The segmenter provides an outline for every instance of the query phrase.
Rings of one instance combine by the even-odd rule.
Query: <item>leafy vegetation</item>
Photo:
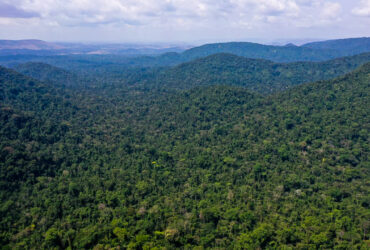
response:
[[[0,68],[0,201],[0,245],[5,249],[39,248],[56,249],[79,249],[84,248],[107,249],[120,246],[127,249],[174,248],[299,249],[367,249],[370,243],[369,149],[370,63],[365,64],[358,70],[337,79],[304,84],[278,93],[263,96],[250,91],[270,92],[254,86],[252,82],[274,86],[280,82],[278,89],[304,82],[329,78],[348,71],[368,60],[366,54],[357,57],[338,60],[334,62],[278,64],[267,61],[246,59],[231,55],[220,54],[170,69],[162,76],[193,87],[179,90],[167,88],[163,78],[164,85],[157,88],[150,87],[152,79],[163,71],[132,70],[123,74],[131,77],[131,85],[117,73],[117,81],[109,85],[104,73],[91,88],[70,88],[70,74],[41,64],[25,66],[35,70],[24,72],[40,79],[43,83],[8,69]],[[199,79],[202,84],[194,83],[189,79]]]
[[[153,80],[145,79],[146,84],[155,84],[161,87],[182,89],[196,86],[222,84],[243,86],[247,88],[264,94],[287,89],[292,86],[307,82],[329,79],[349,72],[370,60],[370,53],[366,53],[354,56],[341,58],[323,62],[299,62],[284,64],[258,59],[250,59],[229,54],[217,54],[186,63],[180,65],[169,69],[163,70],[152,75]]]
[[[350,57],[345,57],[323,62],[312,62],[276,63],[269,61],[258,59],[250,59],[229,54],[216,54],[172,67],[144,68],[127,68],[123,67],[119,64],[109,64],[103,65],[89,69],[84,69],[76,73],[42,63],[32,62],[16,65],[13,68],[26,75],[37,79],[41,81],[53,83],[60,86],[59,82],[63,85],[79,87],[83,86],[88,87],[96,87],[106,91],[100,87],[109,85],[118,88],[123,85],[136,86],[140,84],[144,86],[148,89],[156,88],[175,89],[187,89],[198,86],[209,85],[233,85],[246,87],[251,90],[264,94],[269,94],[276,91],[286,90],[291,87],[302,83],[328,79],[347,73],[351,71],[370,60],[370,52]]]
[[[48,64],[35,62],[27,62],[29,63],[19,64],[14,66],[13,69],[20,73],[33,78],[39,80],[43,82],[52,83],[55,85],[62,84],[67,86],[84,85],[89,85],[89,81],[86,78],[82,78],[78,75],[71,72]]]

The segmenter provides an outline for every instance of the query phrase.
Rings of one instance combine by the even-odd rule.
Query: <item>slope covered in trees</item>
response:
[[[2,67],[0,67],[0,79],[1,83],[0,88],[0,95],[1,105],[9,105],[20,110],[27,111],[31,111],[37,114],[40,112],[49,112],[48,115],[53,116],[53,110],[63,112],[65,107],[69,106],[68,97],[63,90],[52,85],[40,82],[34,79],[21,74],[13,70]]]
[[[356,54],[370,51],[370,38],[368,37],[364,37],[362,38],[355,38],[341,39],[324,41],[316,42],[309,43],[302,45],[302,47],[314,49],[324,49],[342,51],[343,53],[352,54]]]
[[[141,85],[105,87],[81,94],[36,81],[1,67],[1,138],[0,245],[10,248],[112,248],[118,246],[131,249],[168,248],[222,248],[251,249],[265,248],[338,249],[367,249],[369,242],[369,149],[370,63],[353,72],[337,79],[300,85],[284,92],[263,97],[237,86],[204,86],[178,91],[168,91],[164,89],[149,89]],[[239,63],[240,58],[228,55],[216,55],[230,57]],[[45,133],[53,139],[49,141],[42,138]],[[248,65],[252,62],[257,66],[260,62],[247,59]],[[17,115],[24,122],[17,126]],[[272,62],[261,61],[268,67]]]
[[[27,62],[29,63],[19,64],[14,66],[13,69],[20,73],[38,80],[43,82],[52,83],[59,85],[73,86],[78,85],[84,84],[88,85],[88,81],[86,79],[82,79],[78,75],[57,67],[45,63],[33,62]]]
[[[264,45],[255,43],[241,42],[223,43],[207,44],[184,51],[182,55],[187,58],[191,59],[203,57],[218,53],[228,53],[249,58],[264,59],[279,62],[311,61],[322,61],[332,59],[343,56],[348,56],[370,51],[370,38],[355,38],[351,39],[347,39],[326,41],[307,44],[302,46],[278,46]]]
[[[70,120],[77,109],[70,101],[67,95],[64,95],[62,91],[51,86],[41,83],[34,79],[29,78],[14,71],[0,67],[0,124],[0,136],[1,140],[0,145],[1,151],[0,158],[0,162],[1,189],[8,195],[7,191],[19,188],[19,182],[25,182],[31,184],[35,183],[36,177],[47,174],[53,176],[56,170],[56,161],[52,156],[51,151],[52,146],[62,140],[69,129],[69,124],[66,120]]]
[[[331,59],[336,57],[339,54],[333,51],[329,51],[319,49],[303,48],[295,46],[278,46],[264,45],[255,43],[241,42],[234,42],[230,43],[224,43],[208,44],[193,48],[186,51],[181,54],[186,58],[193,59],[207,56],[218,53],[228,53],[249,58],[264,59],[279,62],[306,61],[319,61]]]
[[[366,53],[354,56],[341,58],[323,62],[298,62],[285,64],[259,59],[250,59],[229,54],[217,54],[213,55],[176,66],[156,73],[150,78],[144,81],[149,85],[154,84],[166,88],[175,88],[179,89],[190,88],[196,86],[221,84],[242,86],[255,91],[266,94],[271,92],[284,90],[292,86],[307,82],[329,79],[349,72],[363,64],[370,61],[370,53]]]

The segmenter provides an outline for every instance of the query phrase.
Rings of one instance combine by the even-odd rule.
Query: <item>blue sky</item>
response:
[[[161,0],[10,0],[0,0],[0,39],[20,39],[33,38],[54,41],[129,42],[142,42],[146,43],[161,42],[185,42],[190,43],[224,41],[256,41],[265,42],[283,39],[325,39],[370,36],[370,0]]]

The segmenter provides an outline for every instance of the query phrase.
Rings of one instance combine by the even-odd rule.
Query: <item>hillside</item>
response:
[[[369,194],[369,149],[370,63],[340,78],[297,86],[287,91],[264,97],[254,94],[243,88],[232,86],[206,86],[171,92],[144,88],[140,86],[100,89],[94,94],[85,91],[81,97],[68,99],[80,106],[71,113],[59,105],[47,105],[44,109],[32,98],[22,97],[37,95],[36,99],[51,98],[67,98],[64,92],[56,92],[48,85],[36,82],[13,71],[1,68],[0,74],[2,103],[1,116],[1,141],[0,238],[1,245],[10,248],[33,246],[44,248],[122,248],[141,249],[165,247],[169,249],[185,247],[252,249],[265,248],[360,249],[368,246]],[[12,111],[11,105],[23,110],[36,110],[41,121],[18,127],[13,125],[20,111]],[[236,61],[241,59],[232,55],[217,55],[221,61],[224,56],[231,57]],[[258,66],[260,62],[248,59],[248,63]],[[52,138],[58,135],[56,140],[44,140],[43,135]],[[66,113],[62,121],[53,120]],[[55,124],[46,129],[43,124]],[[275,63],[262,61],[267,65]]]
[[[76,74],[60,68],[45,63],[31,62],[22,64],[18,64],[13,67],[14,70],[22,74],[33,78],[43,82],[53,83],[57,85],[63,86],[63,85],[67,86],[88,85],[88,81],[84,81]]]
[[[302,47],[314,49],[324,49],[342,51],[348,54],[357,54],[370,51],[370,38],[368,37],[364,37],[362,38],[354,38],[342,39],[323,41],[310,43],[302,45]]]
[[[306,44],[300,47],[296,46],[275,46],[244,42],[217,43],[213,44],[208,44],[193,48],[182,53],[183,58],[191,59],[203,57],[218,53],[228,53],[249,58],[264,59],[279,62],[313,61],[323,61],[336,58],[343,56],[348,56],[362,53],[370,51],[370,38],[354,38],[352,39],[335,40]]]
[[[212,85],[218,84],[225,85],[234,85],[246,87],[251,90],[266,94],[276,91],[284,90],[292,86],[307,82],[330,79],[349,72],[363,64],[370,61],[370,53],[366,53],[350,57],[346,57],[323,62],[300,62],[283,64],[265,60],[255,59],[250,59],[229,54],[217,54],[213,55],[176,66],[172,68],[154,74],[153,79],[145,80],[148,85],[154,84],[164,88],[171,88],[182,89],[191,88],[195,86]]]
[[[59,164],[52,152],[53,147],[63,139],[69,129],[69,125],[65,121],[70,119],[72,115],[77,109],[71,103],[61,90],[55,89],[51,85],[47,85],[8,69],[0,67],[0,136],[1,140],[0,145],[0,185],[3,192],[1,195],[2,202],[9,195],[20,187],[21,183],[27,183],[31,185],[36,183],[36,178],[41,175],[45,175],[54,176]]]
[[[16,108],[20,110],[28,111],[32,111],[36,112],[45,109],[45,111],[49,109],[48,107],[53,107],[53,105],[63,105],[64,98],[61,94],[59,90],[50,85],[42,83],[36,80],[21,74],[13,70],[2,67],[0,67],[0,95],[1,105],[9,105]],[[59,107],[55,107],[57,111]]]
[[[274,46],[258,44],[254,43],[242,42],[229,42],[231,43],[226,43],[208,44],[198,47],[193,48],[183,52],[182,57],[189,59],[193,59],[207,56],[218,53],[228,53],[249,58],[264,59],[279,62],[308,61],[321,61],[330,59],[335,58],[338,54],[337,52],[299,47],[291,46]]]

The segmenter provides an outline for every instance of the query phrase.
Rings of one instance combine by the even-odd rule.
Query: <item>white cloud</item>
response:
[[[327,2],[328,3],[324,3],[323,7],[320,14],[321,14],[321,17],[325,20],[337,19],[339,15],[341,10],[341,6],[339,3]]]
[[[158,24],[169,25],[177,25],[187,26],[221,22],[248,24],[248,26],[255,26],[265,22],[272,23],[290,20],[292,25],[303,23],[309,24],[321,21],[328,22],[336,18],[341,6],[337,3],[320,0],[207,0],[166,0],[162,1],[148,0],[33,0],[2,0],[10,4],[19,6],[26,11],[37,13],[41,19],[46,20],[50,23],[56,23],[62,26],[77,26],[105,24],[128,25],[154,25]]]
[[[359,16],[370,17],[370,0],[361,0],[361,2],[359,6],[355,7],[352,11],[353,14]]]
[[[17,19],[8,14],[0,16],[0,36],[18,39],[25,37],[32,37],[55,40],[78,40],[141,41],[150,40],[154,41],[173,40],[198,40],[242,40],[246,38],[277,37],[299,37],[302,33],[306,37],[318,37],[365,36],[369,36],[367,17],[369,10],[366,5],[370,0],[365,1],[333,0],[0,0],[6,6],[14,5],[13,16],[19,15]],[[358,17],[354,15],[363,15]]]

